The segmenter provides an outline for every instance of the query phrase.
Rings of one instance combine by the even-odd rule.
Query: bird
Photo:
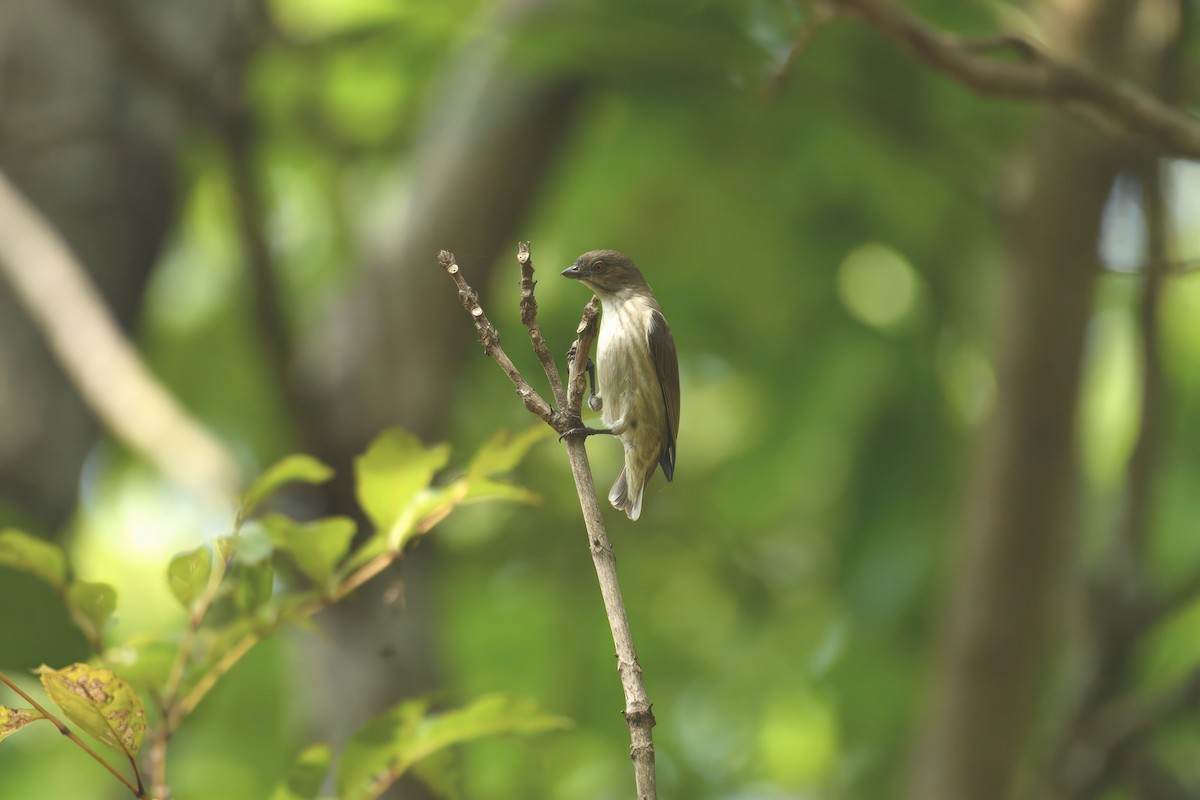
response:
[[[584,283],[601,302],[602,314],[597,344],[596,368],[600,395],[588,404],[600,411],[604,429],[576,428],[567,434],[610,434],[618,437],[624,446],[624,465],[608,496],[610,503],[634,521],[641,515],[645,486],[659,465],[668,483],[673,480],[680,409],[680,382],[676,347],[670,327],[655,296],[636,264],[625,254],[615,250],[603,249],[584,252],[561,275]]]

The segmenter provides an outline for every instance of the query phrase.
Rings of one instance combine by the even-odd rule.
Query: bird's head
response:
[[[617,250],[604,249],[590,251],[581,255],[572,265],[561,273],[565,277],[578,280],[586,285],[601,298],[626,293],[649,293],[649,288],[639,269],[629,257]]]

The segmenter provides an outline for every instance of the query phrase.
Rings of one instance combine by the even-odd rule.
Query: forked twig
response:
[[[617,577],[615,557],[605,529],[583,439],[569,435],[564,440],[588,536],[588,541],[615,647],[619,673],[625,697],[624,715],[629,729],[638,800],[657,800],[654,751],[652,731],[655,721],[646,691]],[[527,408],[561,435],[581,425],[581,405],[585,382],[585,367],[596,336],[599,305],[595,297],[586,305],[578,329],[565,392],[555,363],[537,325],[532,263],[528,243],[521,243],[518,253],[522,274],[521,318],[527,328],[535,351],[546,372],[558,406],[554,411],[520,373],[500,345],[500,335],[488,320],[479,302],[478,294],[467,284],[452,253],[444,250],[439,253],[439,262],[455,282],[465,308],[473,319],[484,350],[507,374]]]

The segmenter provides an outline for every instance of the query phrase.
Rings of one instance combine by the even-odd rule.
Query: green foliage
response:
[[[337,567],[348,551],[356,530],[355,521],[345,517],[334,517],[307,523],[300,523],[280,515],[263,520],[264,527],[268,529],[272,544],[276,551],[289,554],[299,569],[323,591],[328,590]]]
[[[0,565],[10,567],[36,576],[60,592],[65,588],[67,577],[67,566],[66,557],[61,548],[20,531],[10,529],[0,531]]]
[[[363,510],[379,531],[384,532],[388,549],[399,548],[416,522],[422,493],[429,492],[429,483],[434,474],[445,466],[449,459],[450,447],[444,444],[427,447],[411,434],[395,427],[378,437],[366,453],[355,461],[358,498]]]
[[[177,555],[169,563],[167,573],[169,586],[173,594],[185,608],[190,609],[201,596],[207,586],[212,573],[212,565],[213,555],[205,546]]]
[[[275,464],[257,478],[243,496],[239,513],[239,519],[245,519],[255,512],[262,503],[287,483],[298,482],[316,484],[329,480],[333,475],[333,470],[312,456],[304,455],[293,455],[285,458]]]
[[[270,800],[317,800],[322,786],[329,771],[332,761],[332,752],[330,746],[323,744],[316,744],[307,748],[298,755],[294,765],[284,781],[276,789]]]
[[[483,737],[511,734],[529,735],[567,727],[570,723],[564,718],[544,712],[530,700],[496,694],[483,697],[460,709],[430,714],[428,700],[413,700],[403,703],[375,718],[351,738],[343,755],[337,778],[339,800],[369,800],[425,760],[442,754],[447,748]],[[445,769],[440,769],[428,775],[443,791],[447,786]]]
[[[134,760],[148,734],[165,743],[217,681],[261,641],[287,624],[305,624],[317,613],[340,600],[401,556],[400,547],[416,533],[424,533],[469,498],[526,499],[530,495],[498,478],[498,473],[512,469],[542,435],[497,436],[472,459],[460,475],[436,486],[433,479],[450,459],[447,445],[428,447],[400,428],[382,434],[356,463],[359,495],[377,530],[355,553],[351,549],[357,526],[346,516],[299,521],[278,513],[251,519],[283,484],[294,481],[313,483],[330,478],[329,469],[312,458],[291,455],[266,471],[245,495],[233,523],[233,534],[214,541],[214,551],[205,545],[176,555],[165,568],[170,592],[188,612],[180,645],[156,641],[132,641],[105,646],[109,623],[117,607],[117,592],[106,583],[68,581],[69,569],[62,550],[12,529],[0,534],[0,563],[35,574],[57,589],[98,654],[95,664],[77,663],[60,670],[43,665],[38,671],[43,687],[67,718],[92,736]],[[421,764],[420,774],[433,786],[449,787],[444,751],[454,744],[491,734],[532,733],[562,725],[561,719],[542,713],[531,703],[496,696],[449,713],[429,714],[423,700],[400,706],[405,726],[389,729],[385,746],[368,746],[382,722],[377,721],[353,741],[340,770],[351,796],[365,798],[376,768],[397,776]],[[330,748],[317,744],[303,752],[274,795],[275,800],[313,800],[331,766]],[[36,712],[0,707],[0,741],[41,717]],[[162,716],[152,730],[136,686],[162,700]]]
[[[67,594],[67,601],[76,618],[77,622],[91,641],[102,641],[107,626],[117,606],[117,591],[109,584],[80,581],[70,584]]]
[[[147,724],[145,709],[141,699],[131,686],[108,669],[77,663],[59,671],[43,665],[38,671],[42,684],[51,698],[69,718],[86,732],[106,745],[133,758],[140,749],[146,732]]]

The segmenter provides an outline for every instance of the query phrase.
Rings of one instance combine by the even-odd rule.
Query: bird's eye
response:
[[[601,260],[598,260],[593,263],[592,267],[593,271],[598,273],[603,272],[608,268],[605,262]]]

